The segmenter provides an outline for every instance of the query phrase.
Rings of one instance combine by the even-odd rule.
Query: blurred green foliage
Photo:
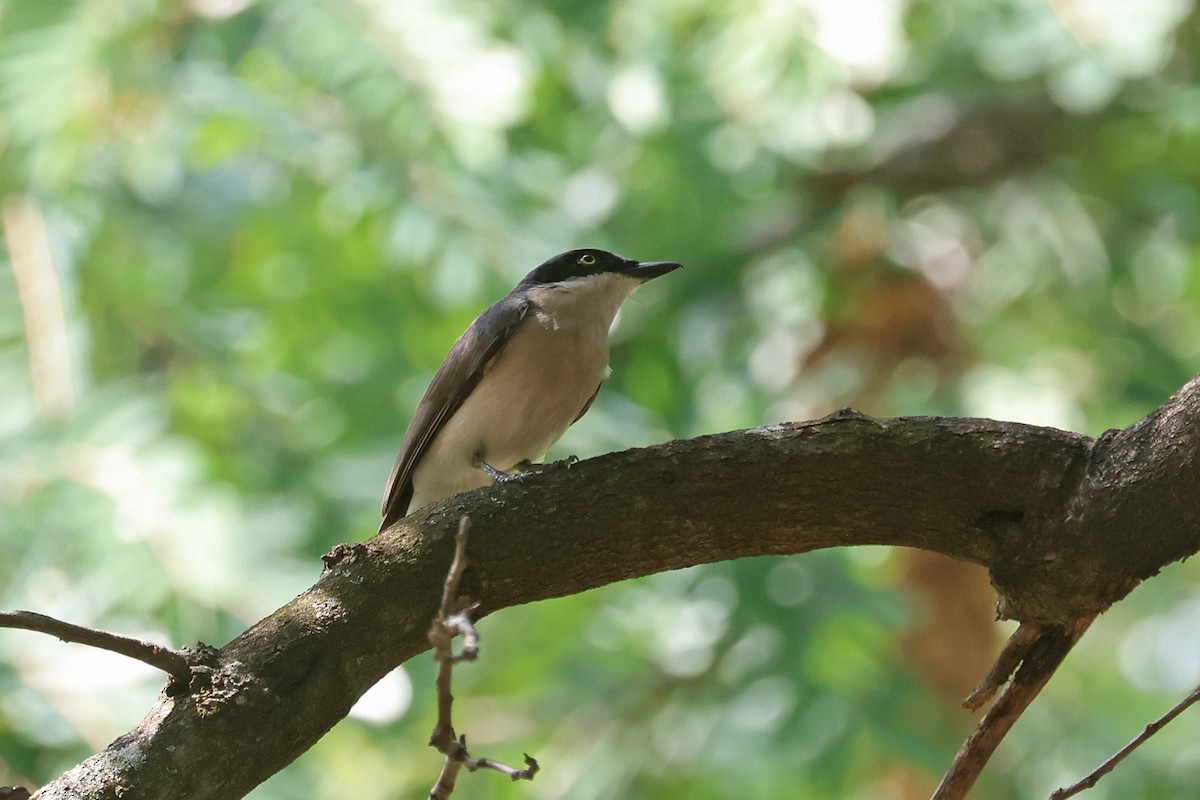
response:
[[[383,483],[411,410],[452,340],[477,312],[548,255],[585,244],[687,265],[627,303],[614,333],[614,374],[592,409],[551,455],[582,455],[855,407],[871,413],[983,415],[1097,432],[1135,422],[1193,375],[1200,360],[1200,26],[1191,2],[840,0],[529,2],[521,0],[0,0],[0,386],[0,604],[177,643],[223,643],[314,581],[325,549],[374,532]],[[476,798],[924,798],[974,721],[955,705],[996,647],[983,577],[960,600],[945,564],[917,574],[913,555],[868,549],[712,565],[501,613],[483,622],[483,661],[457,673],[458,719],[477,753],[515,761],[527,749],[545,766],[533,785],[466,776],[459,791]],[[1173,567],[1105,616],[1006,743],[984,779],[983,798],[1039,797],[1083,774],[1200,681],[1191,565]],[[0,634],[0,783],[45,781],[128,729],[151,704],[162,677],[116,657],[11,630]],[[424,744],[433,721],[432,665],[420,658],[395,673],[309,754],[254,792],[254,798],[423,797],[439,766]],[[1200,769],[1199,722],[1187,714],[1088,795],[1166,799],[1192,794]],[[972,607],[956,628],[941,615]]]

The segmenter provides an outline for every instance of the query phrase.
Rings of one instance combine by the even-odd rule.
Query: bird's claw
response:
[[[525,474],[545,471],[547,469],[553,467],[562,466],[569,469],[570,467],[579,462],[578,456],[572,454],[561,460],[549,463],[537,463],[527,459],[519,462],[514,467],[520,471],[518,474]]]
[[[550,464],[533,462],[527,459],[521,461],[514,465],[518,472],[514,473],[502,472],[486,462],[481,460],[476,463],[477,468],[482,469],[496,484],[501,484],[519,481],[531,475],[541,472],[550,467],[561,464],[568,469],[580,461],[578,457],[572,454],[561,460]]]
[[[511,475],[501,471],[484,461],[480,460],[476,463],[476,467],[484,471],[496,483],[505,483],[520,477],[521,474],[515,475]]]
[[[480,461],[475,465],[491,477],[495,484],[505,484],[520,481],[529,476],[534,474],[534,470],[525,469],[523,466],[529,462],[522,462],[515,466],[522,471],[515,473],[508,473],[500,471],[484,461]],[[531,465],[536,467],[540,467],[544,465]]]

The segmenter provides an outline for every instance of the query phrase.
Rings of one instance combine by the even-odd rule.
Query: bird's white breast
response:
[[[457,493],[491,484],[491,479],[474,465],[481,459],[500,471],[511,471],[520,461],[540,459],[578,416],[609,372],[608,330],[618,309],[638,282],[622,275],[604,274],[531,289],[529,293],[534,309],[490,365],[477,386],[439,432],[413,472],[414,495],[409,508],[416,508]]]

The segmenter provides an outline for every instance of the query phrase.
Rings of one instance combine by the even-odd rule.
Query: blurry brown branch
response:
[[[110,651],[143,662],[161,670],[186,685],[190,678],[191,663],[185,653],[152,642],[66,622],[34,612],[17,610],[13,611],[0,611],[0,628],[16,628],[50,634],[65,642],[72,642]]]
[[[53,262],[44,218],[38,205],[31,198],[14,196],[5,198],[0,209],[0,218],[23,316],[36,408],[43,420],[58,420],[73,413],[75,400],[62,293]]]
[[[439,610],[459,518],[468,513],[478,526],[471,536],[471,565],[463,569],[455,594],[468,595],[482,615],[517,604],[572,594],[628,578],[746,556],[794,554],[827,547],[874,544],[921,548],[987,566],[1004,616],[1035,627],[1039,635],[994,672],[994,686],[1015,667],[1016,674],[988,715],[1001,716],[1031,699],[1073,643],[1079,627],[1170,563],[1200,550],[1200,379],[1194,379],[1145,419],[1097,438],[1030,425],[981,419],[937,418],[872,419],[849,411],[816,421],[774,425],[627,451],[544,471],[521,482],[463,494],[410,516],[363,544],[340,548],[326,558],[326,571],[310,589],[218,651],[210,682],[194,681],[189,695],[162,695],[139,726],[38,792],[39,799],[111,797],[117,787],[136,787],[139,798],[225,798],[241,796],[302,753],[348,712],[356,699],[396,665],[429,648],[429,622]]]
[[[827,170],[813,175],[811,182],[816,195],[826,207],[834,207],[854,188],[860,186],[881,186],[889,188],[901,199],[946,191],[957,187],[985,185],[992,181],[1033,170],[1045,163],[1054,151],[1057,128],[1063,124],[1063,116],[1050,99],[1044,96],[1017,103],[988,105],[970,109],[954,109],[947,100],[939,113],[916,104],[910,111],[920,116],[921,124],[912,126],[914,135],[889,147],[874,163],[857,169]],[[932,104],[931,98],[924,98],[919,103]],[[904,127],[899,124],[890,126],[889,131]]]
[[[1087,776],[1069,787],[1057,790],[1050,796],[1049,800],[1065,800],[1095,786],[1097,782],[1136,749],[1200,699],[1200,687],[1196,687],[1189,695],[1156,721],[1148,725],[1142,732],[1119,751],[1100,765]]]
[[[460,520],[455,542],[454,556],[444,584],[441,605],[428,634],[428,638],[439,666],[436,683],[438,695],[438,718],[429,743],[445,756],[442,770],[429,796],[433,800],[444,800],[452,795],[458,774],[464,766],[471,772],[485,768],[501,772],[513,780],[532,780],[539,768],[535,759],[525,754],[526,769],[517,769],[486,759],[473,759],[467,750],[465,734],[456,735],[452,721],[452,674],[454,666],[463,661],[474,661],[478,654],[479,636],[471,618],[478,606],[473,605],[454,613],[462,573],[466,566],[465,550],[470,524],[469,517],[464,515]],[[464,649],[456,656],[452,651],[452,640],[460,634],[464,639]]]

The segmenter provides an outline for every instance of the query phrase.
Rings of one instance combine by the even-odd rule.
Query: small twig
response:
[[[455,553],[444,584],[440,608],[429,631],[428,637],[439,665],[436,681],[438,701],[437,721],[429,743],[445,756],[442,770],[429,796],[432,800],[444,800],[452,795],[459,771],[465,767],[470,773],[484,768],[498,771],[513,780],[532,780],[539,768],[535,759],[525,754],[525,769],[517,769],[486,758],[472,759],[467,749],[465,735],[458,736],[453,729],[452,718],[453,697],[451,687],[453,666],[463,661],[475,661],[479,650],[479,635],[471,617],[480,606],[477,602],[454,614],[451,610],[457,601],[459,584],[466,565],[465,548],[470,525],[469,517],[463,516],[456,536]],[[457,655],[452,652],[451,644],[454,636],[463,636],[463,648]]]
[[[467,564],[465,553],[466,541],[471,525],[469,517],[464,515],[460,520],[455,542],[455,552],[443,586],[443,591],[438,616],[435,622],[435,627],[451,615],[463,572]]]
[[[508,777],[513,781],[524,780],[531,780],[540,768],[536,759],[525,753],[523,757],[526,768],[518,769],[484,758],[476,760],[473,764],[468,762],[467,767],[471,772],[481,769],[489,769],[500,772]]]
[[[1131,753],[1189,707],[1200,700],[1200,687],[1196,687],[1189,695],[1156,721],[1146,726],[1144,730],[1124,747],[1104,762],[1086,777],[1067,788],[1057,790],[1050,796],[1050,800],[1065,800],[1093,787],[1103,776],[1110,772]]]
[[[457,654],[451,654],[442,661],[455,664],[465,661],[474,661],[478,657],[479,647],[479,634],[469,615],[478,610],[480,604],[474,603],[459,613],[450,616],[441,621],[441,625],[450,633],[451,638],[458,636],[463,636],[463,645],[461,651]]]
[[[1003,738],[1041,691],[1076,643],[1090,625],[1094,617],[1089,617],[1069,626],[1038,626],[1032,642],[1021,641],[1018,646],[1021,652],[1020,665],[975,729],[963,744],[933,795],[931,800],[961,800],[965,798]]]
[[[190,679],[190,662],[185,653],[149,641],[65,622],[39,613],[18,610],[14,611],[0,611],[0,628],[12,628],[29,630],[53,635],[63,641],[82,644],[106,650],[141,661],[165,672],[186,686]]]
[[[982,681],[963,702],[962,706],[969,710],[977,710],[987,703],[1010,678],[1020,665],[1041,632],[1041,626],[1022,622],[1018,628],[1010,637],[997,657],[991,669]]]

